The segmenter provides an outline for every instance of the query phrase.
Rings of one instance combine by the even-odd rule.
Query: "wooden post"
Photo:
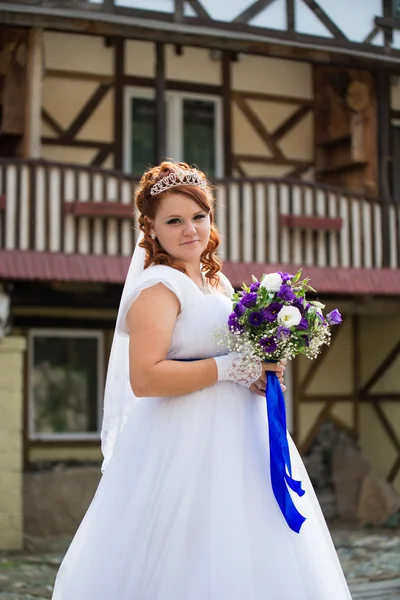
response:
[[[125,43],[124,39],[119,37],[114,39],[114,169],[119,170],[123,170],[123,111],[124,105],[123,100],[124,92],[125,52]]]
[[[389,204],[391,201],[391,195],[389,179],[390,175],[389,163],[391,155],[391,134],[390,111],[390,75],[382,69],[377,72],[376,78],[377,112],[378,149],[379,161],[379,186],[380,196],[382,200],[382,224],[383,256],[382,254],[383,267],[389,267],[390,263],[390,225]]]
[[[23,156],[27,158],[34,158],[36,159],[41,157],[41,122],[42,100],[43,64],[43,48],[44,42],[42,29],[31,29],[28,36],[27,55],[27,70],[26,72],[27,84],[25,112],[25,131],[23,149]]]
[[[175,0],[174,4],[175,12],[174,10],[175,15],[175,19],[178,23],[183,21],[184,13],[184,0]]]
[[[361,349],[360,346],[360,317],[356,313],[352,318],[352,328],[353,350],[353,363],[352,367],[353,375],[353,426],[356,438],[357,440],[359,437],[359,412],[360,390],[361,385],[360,372]]]
[[[161,162],[166,157],[166,116],[165,93],[166,89],[165,72],[165,61],[164,44],[160,42],[156,42],[155,93],[156,103],[156,141],[155,145],[156,151],[156,158],[157,162]]]
[[[223,99],[223,128],[224,150],[224,171],[223,175],[226,177],[232,176],[232,167],[233,163],[232,156],[232,105],[231,82],[231,57],[229,51],[223,51],[222,58],[222,75]]]

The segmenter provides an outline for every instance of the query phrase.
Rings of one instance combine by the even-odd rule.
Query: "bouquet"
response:
[[[322,310],[325,306],[317,301],[307,300],[306,292],[316,292],[309,284],[309,278],[301,280],[301,270],[294,276],[288,273],[280,272],[264,275],[259,282],[253,275],[253,284],[249,287],[244,284],[241,290],[233,295],[234,308],[228,319],[228,327],[221,331],[218,341],[228,347],[230,351],[243,353],[257,356],[263,360],[277,362],[284,359],[292,359],[300,353],[311,359],[315,359],[324,344],[329,346],[331,337],[330,326],[340,324],[342,320],[340,313],[336,308],[324,317]]]
[[[233,296],[233,311],[230,315],[227,324],[216,336],[216,341],[227,346],[229,351],[241,353],[248,357],[257,356],[264,361],[277,362],[283,359],[292,359],[300,353],[313,360],[319,353],[322,346],[330,343],[330,326],[340,324],[343,319],[337,309],[324,316],[322,310],[325,306],[317,301],[307,300],[306,292],[316,292],[309,284],[309,278],[301,280],[301,269],[296,275],[280,272],[264,275],[259,282],[253,275],[253,284],[249,287],[244,284],[241,290]],[[302,525],[306,519],[297,509],[289,492],[289,488],[300,497],[304,495],[301,482],[293,478],[287,433],[285,403],[279,382],[274,372],[267,371],[266,397],[269,434],[271,483],[274,495],[287,524],[294,532],[299,533]]]

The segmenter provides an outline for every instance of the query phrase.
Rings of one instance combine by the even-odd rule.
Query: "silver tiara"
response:
[[[153,185],[150,191],[151,195],[159,194],[173,187],[181,185],[189,185],[198,186],[203,189],[207,189],[207,182],[199,176],[195,170],[183,171],[185,170],[178,170],[177,172],[171,173],[167,176],[163,177],[160,181]]]

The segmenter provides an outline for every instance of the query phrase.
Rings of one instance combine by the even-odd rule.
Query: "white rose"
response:
[[[265,288],[266,290],[274,292],[278,292],[282,284],[282,279],[279,273],[271,273],[263,276],[261,283],[261,286]]]
[[[300,312],[298,308],[291,306],[283,306],[279,312],[277,318],[280,323],[286,327],[289,328],[293,326],[297,326],[300,322],[302,317]]]

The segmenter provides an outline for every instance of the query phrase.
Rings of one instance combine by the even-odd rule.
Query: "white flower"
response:
[[[318,301],[310,301],[310,304],[318,308],[318,309],[322,309],[325,308],[325,305]]]
[[[279,313],[277,318],[280,323],[286,327],[297,326],[300,322],[302,317],[300,312],[298,308],[291,306],[283,306]]]
[[[265,288],[266,290],[274,292],[278,292],[282,284],[282,279],[279,273],[271,273],[263,276],[261,283],[261,286]]]

